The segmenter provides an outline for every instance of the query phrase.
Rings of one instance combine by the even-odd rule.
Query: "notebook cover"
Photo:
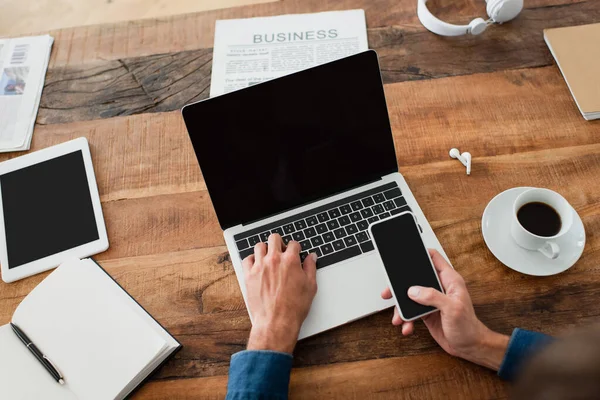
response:
[[[589,113],[600,112],[600,71],[598,67],[600,63],[600,23],[595,24],[551,29],[544,30],[544,37],[560,69],[582,113]]]
[[[125,396],[125,399],[129,399],[134,393],[138,391],[140,387],[144,385],[153,375],[183,347],[180,342],[163,327],[159,322],[138,303],[113,277],[99,264],[92,257],[88,258],[93,261],[100,269],[110,277],[113,282],[118,286],[143,310],[160,326],[178,343],[178,347],[169,355],[151,372],[142,381],[139,385],[134,388],[131,392]]]

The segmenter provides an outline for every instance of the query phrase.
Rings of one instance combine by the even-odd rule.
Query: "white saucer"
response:
[[[512,238],[510,230],[512,207],[516,197],[530,187],[519,187],[504,191],[492,199],[484,211],[482,219],[482,231],[485,242],[492,254],[502,263],[515,271],[534,276],[546,276],[558,274],[568,269],[575,264],[582,254],[585,244],[585,230],[581,219],[574,209],[573,226],[568,233],[556,241],[560,248],[560,256],[553,260],[546,257],[538,251],[527,250],[517,245]]]

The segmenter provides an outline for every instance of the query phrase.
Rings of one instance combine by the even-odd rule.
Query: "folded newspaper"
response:
[[[49,34],[43,36],[27,37],[8,39],[0,39],[0,152],[21,151],[29,149],[48,65],[53,39]]]
[[[364,10],[349,10],[317,13],[230,20],[220,20],[216,22],[210,96],[219,95],[318,65],[368,50],[366,23]]]

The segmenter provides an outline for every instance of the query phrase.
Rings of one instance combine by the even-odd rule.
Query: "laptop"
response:
[[[285,243],[295,239],[302,247],[301,260],[313,251],[318,254],[317,273],[318,292],[300,332],[300,339],[319,333],[393,306],[393,301],[380,299],[380,293],[386,286],[386,277],[368,233],[369,223],[411,209],[420,225],[426,245],[444,254],[441,246],[402,175],[398,171],[395,149],[377,56],[372,50],[185,106],[181,111],[230,254],[232,263],[247,307],[247,295],[241,260],[253,253],[254,244],[267,241],[271,233],[280,233]],[[396,146],[403,148],[401,136]]]

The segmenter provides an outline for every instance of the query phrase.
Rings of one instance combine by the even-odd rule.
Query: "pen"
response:
[[[22,330],[17,326],[11,322],[11,327],[17,336],[26,346],[38,360],[52,376],[56,381],[62,385],[64,384],[64,378],[57,369],[47,357],[36,347]]]

